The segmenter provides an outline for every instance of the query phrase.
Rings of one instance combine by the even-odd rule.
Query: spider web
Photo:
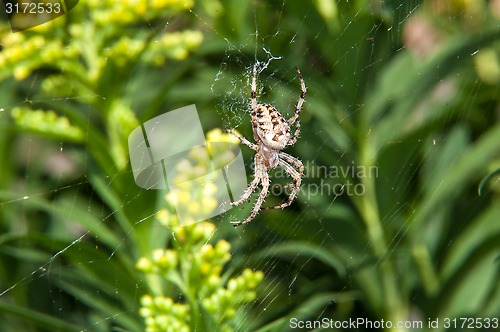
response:
[[[383,275],[388,262],[398,265],[392,277],[401,282],[406,281],[405,268],[413,263],[411,247],[406,243],[414,230],[413,224],[420,212],[433,207],[419,181],[433,181],[446,187],[447,179],[433,177],[461,162],[461,152],[453,151],[451,140],[465,141],[467,134],[460,128],[454,131],[446,123],[446,117],[465,123],[472,116],[485,85],[476,77],[462,79],[459,72],[444,78],[426,97],[430,106],[419,104],[420,112],[411,112],[414,123],[433,106],[455,101],[449,95],[463,94],[464,106],[453,113],[444,113],[444,118],[431,118],[427,125],[434,135],[389,135],[373,148],[391,156],[367,169],[351,152],[359,149],[360,142],[370,139],[371,126],[357,133],[355,125],[363,122],[363,95],[370,95],[367,91],[387,82],[366,82],[366,74],[405,53],[428,51],[409,49],[411,42],[402,32],[424,8],[419,1],[391,2],[391,7],[375,0],[371,6],[363,6],[361,2],[323,1],[308,2],[296,7],[291,1],[249,3],[254,28],[244,37],[234,38],[227,28],[215,25],[199,6],[188,12],[207,34],[219,43],[225,43],[225,52],[212,61],[215,71],[203,85],[215,103],[213,108],[195,97],[182,98],[198,105],[203,126],[236,130],[252,141],[250,122],[250,94],[251,68],[258,63],[258,102],[272,104],[288,119],[293,113],[301,91],[295,68],[301,69],[308,91],[300,117],[302,132],[296,144],[284,151],[300,159],[306,166],[302,189],[293,205],[281,211],[262,210],[251,224],[234,229],[229,224],[249,216],[259,190],[246,203],[214,218],[217,227],[210,239],[227,238],[233,246],[230,268],[238,271],[247,268],[264,271],[265,278],[257,299],[244,307],[235,329],[244,331],[270,324],[269,330],[287,330],[290,317],[313,320],[359,317],[377,320],[382,315],[376,306],[363,303],[360,273]],[[91,324],[76,317],[85,305],[84,295],[96,300],[102,294],[89,285],[89,294],[82,294],[82,299],[69,299],[66,291],[82,281],[67,278],[68,271],[75,267],[104,270],[110,262],[120,262],[120,251],[128,246],[138,229],[153,228],[166,236],[170,233],[155,220],[161,209],[159,204],[146,204],[164,197],[135,187],[124,188],[126,200],[116,203],[111,196],[104,203],[95,188],[112,187],[115,181],[132,173],[115,170],[116,176],[87,173],[92,158],[90,152],[57,140],[47,143],[30,134],[20,134],[15,143],[13,160],[21,169],[8,188],[0,203],[5,244],[1,251],[6,260],[1,269],[0,298],[6,321],[2,326],[13,331],[19,326],[29,326],[28,319],[16,318],[5,307],[32,292],[41,292],[39,303],[24,303],[35,312],[44,312],[46,306],[91,331],[113,330],[115,317],[137,314],[145,283],[118,284],[121,276],[120,264],[113,264],[106,277],[118,281],[112,291],[118,303],[123,293],[133,293],[134,302],[118,306],[115,314],[105,317],[86,312],[95,322]],[[77,214],[83,209],[100,224],[118,223],[138,201],[144,201],[145,209],[135,214],[134,225],[115,234],[118,240],[114,247],[88,254],[88,243],[99,245],[99,229],[88,231],[72,220],[83,217]],[[380,198],[380,226],[387,230],[387,246],[375,255],[372,248],[378,246],[363,219],[370,219],[370,206],[360,207],[363,195],[373,195],[360,179],[364,174],[393,196],[402,198],[394,201],[385,196]],[[12,97],[0,104],[0,117],[6,117],[7,110],[25,103],[67,102],[107,96],[69,95],[41,100],[32,97],[29,85],[23,102]],[[278,168],[270,174],[272,189],[264,205],[277,205],[286,199],[286,192],[274,185],[286,185],[292,180]],[[415,301],[408,304],[416,307],[412,317],[401,317],[410,321],[426,321],[421,302],[421,288],[414,291]],[[27,230],[49,234],[55,239],[38,251],[40,245]],[[469,220],[483,211],[485,202],[477,200],[465,205],[471,209]],[[253,151],[241,145],[248,174],[252,172]],[[432,243],[437,264],[448,256],[440,243]],[[11,259],[26,257],[30,263],[18,267],[16,273],[11,273]],[[443,152],[450,152],[451,165],[427,162],[439,159]],[[467,219],[446,232],[456,235],[468,227]],[[377,43],[387,43],[397,50],[391,53],[380,53]],[[53,201],[55,210],[37,209],[44,200]],[[392,23],[384,22],[387,9],[397,12]],[[69,260],[69,252],[84,252],[77,261]],[[27,246],[22,251],[11,245],[12,238]],[[329,46],[317,46],[325,36],[330,36]],[[150,30],[169,26],[167,18]],[[57,210],[58,205],[68,212],[65,220]],[[358,62],[366,66],[346,74]],[[51,157],[40,163],[40,151]],[[429,12],[441,13],[442,9],[436,5]],[[38,77],[34,75],[29,84],[35,87]],[[497,91],[499,85],[494,81],[489,89]],[[421,233],[412,239],[427,240]],[[464,310],[473,317],[482,313]],[[276,323],[280,317],[287,317],[285,322]],[[386,114],[380,113],[373,116],[382,119]],[[390,160],[401,167],[391,168]],[[440,81],[437,72],[431,80]],[[459,20],[449,14],[449,21]],[[19,309],[14,315],[24,317]],[[398,97],[388,93],[387,99]],[[1,126],[6,129],[7,122],[2,121]],[[50,185],[42,185],[48,177]],[[456,243],[452,235],[449,245]],[[101,290],[107,297],[110,290]],[[176,300],[183,300],[180,291]],[[470,136],[480,137],[480,131]],[[428,175],[420,179],[420,172]],[[391,84],[397,90],[397,81]]]
[[[254,268],[263,270],[269,277],[264,292],[265,296],[255,305],[259,316],[266,316],[267,312],[279,305],[280,298],[288,298],[290,303],[296,297],[292,294],[301,293],[296,284],[297,280],[308,275],[307,270],[315,259],[315,252],[307,252],[310,248],[302,247],[298,235],[305,232],[308,240],[317,244],[316,251],[329,248],[327,244],[338,242],[331,233],[332,228],[325,226],[325,222],[332,222],[333,209],[335,202],[344,190],[346,184],[336,183],[338,191],[333,190],[330,184],[324,186],[320,177],[331,170],[329,166],[315,164],[330,147],[324,129],[311,128],[302,120],[310,118],[309,99],[314,98],[315,94],[305,76],[308,91],[301,115],[302,123],[302,134],[295,146],[314,144],[305,140],[311,136],[323,137],[319,144],[309,151],[307,159],[293,153],[294,147],[284,150],[301,159],[305,166],[305,180],[296,203],[287,209],[292,212],[279,214],[274,211],[261,211],[253,223],[271,221],[280,231],[261,234],[256,241],[246,240],[246,229],[236,229],[240,232],[239,239],[244,243],[241,247],[240,256],[251,256],[251,253],[258,253]],[[291,63],[286,54],[302,53],[296,50],[301,33],[308,16],[317,9],[311,3],[295,30],[283,37],[280,23],[289,3],[285,1],[274,6],[256,6],[253,10],[255,25],[255,30],[245,45],[235,45],[228,41],[227,57],[221,64],[211,89],[223,102],[218,107],[218,112],[223,120],[225,128],[237,130],[252,141],[251,129],[248,125],[250,121],[250,89],[253,65],[257,65],[258,70],[257,89],[257,103],[270,103],[277,108],[286,119],[292,116],[300,94],[300,84],[296,76],[295,67],[301,67],[305,59],[300,63]],[[281,185],[288,183],[292,180],[279,170],[271,171],[271,187],[269,195],[264,206],[274,206],[287,197],[283,190],[273,190],[274,181]],[[260,10],[276,10],[278,18],[275,30],[268,31],[264,34],[259,29],[266,21],[260,21]],[[289,251],[288,243],[297,243],[299,249],[284,261],[282,257],[267,255],[265,251],[273,251],[282,244]],[[311,196],[322,195],[328,203],[318,210],[311,202]],[[241,208],[244,217],[249,214],[258,194],[254,194],[245,207]],[[279,42],[287,44],[280,53],[274,53],[272,45]],[[317,37],[327,27],[321,24],[314,27]],[[345,157],[345,153],[339,153],[335,160],[335,164]],[[348,31],[348,27],[336,37],[341,39]],[[328,308],[327,304],[320,312],[319,320]],[[248,323],[244,319],[239,329],[245,330],[244,326]],[[349,289],[350,285],[343,283],[340,289]],[[332,67],[341,65],[340,59]],[[230,217],[232,221],[237,221],[239,217]],[[314,224],[303,222],[315,220]],[[344,251],[335,244],[337,250]],[[335,298],[331,297],[331,303],[335,302]],[[250,173],[253,169],[253,164],[249,168]],[[364,249],[368,253],[368,244]],[[357,47],[354,41],[353,50]],[[248,160],[254,157],[249,154]]]

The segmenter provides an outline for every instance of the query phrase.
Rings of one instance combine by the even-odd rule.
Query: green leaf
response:
[[[258,255],[258,257],[281,256],[285,255],[298,256],[312,257],[324,263],[342,276],[346,275],[345,263],[332,252],[319,246],[313,244],[302,242],[286,242],[288,243],[268,248],[267,248]]]
[[[95,322],[95,324],[103,323],[104,324],[110,324],[114,321],[131,331],[142,331],[142,327],[138,319],[133,318],[136,313],[136,309],[131,307],[128,311],[124,311],[122,307],[116,304],[112,299],[108,299],[100,295],[100,292],[89,292],[86,283],[82,280],[78,281],[74,280],[70,282],[60,278],[54,282],[60,287],[70,293],[81,301],[101,314],[102,320],[101,322]]]
[[[462,154],[455,164],[451,166],[446,175],[430,193],[424,200],[420,209],[416,211],[412,227],[417,229],[427,222],[435,211],[439,209],[440,204],[444,204],[459,191],[469,182],[477,176],[493,158],[497,156],[500,151],[500,147],[498,143],[500,140],[500,125],[496,125],[482,136],[478,141]]]
[[[491,237],[500,236],[500,205],[496,204],[489,207],[486,211],[476,218],[461,232],[459,237],[455,240],[449,249],[443,262],[441,274],[444,279],[450,278],[458,273],[458,269],[466,265],[466,261],[470,255],[482,245],[488,241]]]
[[[418,105],[422,103],[433,88],[466,61],[471,61],[473,53],[482,47],[490,44],[499,38],[500,32],[497,28],[477,36],[466,38],[462,36],[456,38],[447,44],[442,52],[437,54],[422,66],[415,65],[408,53],[402,53],[399,57],[384,74],[380,83],[367,100],[365,113],[365,121],[367,128],[372,128],[372,134],[374,138],[371,142],[373,147],[379,147],[383,142],[395,139],[405,134],[405,124]],[[431,111],[425,116],[436,116]]]
[[[74,324],[69,323],[65,320],[64,320],[23,307],[17,305],[13,303],[8,303],[0,300],[0,312],[13,315],[24,319],[32,323],[36,326],[52,331],[71,331],[71,332],[84,330],[84,327]]]
[[[482,312],[488,298],[491,285],[497,283],[498,271],[498,245],[500,242],[500,233],[487,238],[478,246],[471,250],[467,257],[463,257],[464,261],[462,265],[455,272],[441,287],[441,291],[438,297],[440,310],[439,315],[443,317],[463,317],[472,312]]]
[[[114,160],[117,167],[120,171],[125,169],[129,162],[128,147],[128,136],[135,128],[139,126],[139,122],[135,116],[134,112],[130,109],[126,103],[121,100],[116,100],[110,105],[107,118],[110,144],[110,152]]]
[[[36,197],[29,197],[29,199],[22,200],[25,207],[30,207],[41,211],[45,211],[50,214],[59,217],[61,221],[71,218],[75,222],[79,224],[98,238],[103,243],[112,248],[117,247],[120,242],[116,235],[107,228],[104,222],[92,214],[89,214],[87,209],[78,208],[74,200],[70,202],[65,199],[61,200],[56,204],[52,202]],[[18,198],[18,195],[10,192],[0,191],[0,199],[5,200],[13,200]]]
[[[280,318],[258,329],[257,332],[278,331],[284,331],[290,329],[290,325],[295,320],[318,319],[317,312],[324,312],[325,308],[333,302],[338,303],[346,301],[352,301],[354,294],[346,292],[341,293],[329,292],[315,295],[301,303],[295,310],[285,317]]]
[[[479,196],[481,196],[486,188],[487,185],[489,181],[496,177],[500,175],[500,168],[497,169],[490,173],[482,179],[478,187],[478,192]],[[498,184],[498,180],[497,178],[497,182]]]

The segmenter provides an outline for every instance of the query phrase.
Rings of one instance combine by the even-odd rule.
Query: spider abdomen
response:
[[[290,138],[290,127],[288,123],[273,105],[266,104],[258,104],[255,110],[251,112],[252,118],[252,123],[254,135],[260,139],[264,145],[272,149],[279,150],[283,149],[287,144]]]

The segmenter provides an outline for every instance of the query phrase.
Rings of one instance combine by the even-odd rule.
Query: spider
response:
[[[260,182],[262,189],[251,213],[245,220],[232,223],[236,227],[251,222],[259,212],[265,199],[268,194],[270,181],[268,171],[280,167],[292,178],[294,182],[282,188],[293,188],[287,201],[277,206],[264,208],[264,210],[273,209],[282,209],[291,205],[300,188],[304,167],[300,160],[282,151],[285,147],[294,145],[298,139],[300,132],[300,125],[299,116],[307,90],[300,70],[296,68],[301,88],[301,94],[296,106],[295,113],[290,119],[286,120],[275,107],[269,104],[257,104],[257,89],[256,85],[257,71],[257,64],[254,64],[253,71],[251,89],[251,121],[255,143],[251,142],[244,137],[231,130],[229,132],[250,148],[256,152],[254,160],[255,164],[254,179],[237,201],[231,202],[234,207],[246,201],[255,190]],[[290,128],[295,124],[296,128],[292,137]]]

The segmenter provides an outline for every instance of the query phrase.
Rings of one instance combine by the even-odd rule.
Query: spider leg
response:
[[[233,206],[237,206],[241,204],[247,200],[258,185],[260,181],[261,182],[263,174],[267,175],[267,172],[263,168],[259,162],[258,158],[259,158],[257,153],[254,159],[254,163],[256,166],[254,173],[254,178],[250,185],[246,188],[240,199],[234,202],[229,203]]]
[[[253,150],[258,151],[258,145],[253,143],[249,141],[244,137],[238,134],[232,129],[228,132],[240,140],[240,142],[249,147]]]
[[[298,169],[301,176],[302,177],[303,176],[304,168],[303,164],[298,158],[294,157],[291,155],[282,151],[279,153],[279,157],[282,159],[283,159],[294,166]]]
[[[263,203],[268,193],[269,189],[269,177],[266,171],[262,169],[261,168],[262,174],[261,173],[262,183],[262,189],[251,213],[249,217],[248,216],[245,220],[238,222],[234,222],[233,225],[235,227],[246,224],[252,221],[256,216],[260,210]]]
[[[296,127],[294,135],[290,140],[287,145],[290,146],[295,144],[299,136],[301,130],[299,117],[301,110],[302,106],[304,102],[307,91],[302,75],[299,69],[296,66],[297,73],[299,77],[300,81],[301,89],[301,94],[296,107],[295,113],[288,121],[288,122],[290,126],[294,124],[295,122]]]
[[[252,193],[256,188],[260,181],[260,179],[256,174],[252,182],[247,188],[241,197],[241,198],[234,202],[229,203],[233,206],[237,206],[248,200],[248,199]]]
[[[287,153],[281,151],[279,155],[279,157],[283,159],[297,168],[299,172],[300,177],[302,178],[304,173],[304,167],[301,161],[298,159],[292,156]],[[283,185],[273,185],[273,188],[282,188],[282,189],[294,187],[297,184],[293,183],[289,183],[291,184]],[[266,208],[264,209],[268,209],[270,208]]]
[[[299,69],[296,66],[296,70],[299,77],[301,88],[301,94],[299,100],[298,100],[295,113],[288,121],[290,125],[294,124],[297,119],[298,119],[302,106],[304,102],[307,91],[307,89],[301,73]]]
[[[302,162],[296,158],[289,155],[281,151],[280,156],[279,165],[284,169],[286,173],[290,175],[293,179],[295,183],[285,186],[286,187],[292,186],[292,191],[289,196],[288,200],[284,203],[273,207],[267,207],[263,210],[276,209],[281,209],[290,206],[295,198],[296,195],[300,189],[301,181],[303,174],[304,168]],[[299,171],[295,170],[291,165],[287,163],[287,161],[293,164],[299,169]]]
[[[252,111],[255,111],[257,107],[256,95],[257,93],[256,79],[257,75],[257,64],[258,63],[254,64],[252,74],[251,93],[251,105]]]

